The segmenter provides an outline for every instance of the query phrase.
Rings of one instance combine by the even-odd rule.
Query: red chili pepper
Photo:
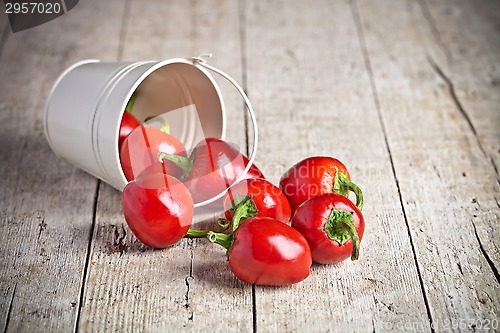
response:
[[[135,129],[140,126],[139,122],[132,114],[125,112],[122,117],[120,125],[119,134],[119,140],[118,144],[119,150],[127,136]]]
[[[280,188],[287,197],[291,206],[293,212],[305,201],[315,196],[327,193],[336,193],[348,196],[349,191],[353,191],[356,195],[356,204],[361,211],[363,203],[362,192],[357,185],[350,180],[350,175],[344,164],[337,159],[325,156],[313,156],[305,159],[297,163],[286,171],[282,176],[280,180]]]
[[[228,249],[229,266],[233,273],[242,281],[253,284],[273,286],[289,285],[302,281],[310,274],[310,267],[312,263],[310,250],[306,240],[298,231],[277,220],[265,217],[253,217],[242,222],[231,235],[215,233],[209,233],[208,237],[211,241],[219,244]]]
[[[288,223],[291,217],[291,209],[287,199],[280,189],[265,179],[258,178],[256,179],[245,179],[233,185],[228,191],[224,199],[225,216],[229,220],[233,220],[233,215],[238,205],[245,204],[248,206],[244,216],[234,216],[238,224],[240,220],[250,217],[258,216],[259,217],[270,217],[285,223]]]
[[[230,144],[220,139],[214,138],[206,138],[197,144],[189,158],[175,156],[170,153],[164,154],[159,154],[160,158],[164,158],[174,162],[183,169],[183,178],[184,182],[191,191],[195,204],[209,199],[219,194],[231,186],[243,172],[249,162],[248,158],[241,153]],[[252,165],[245,178],[255,177],[258,178],[264,178],[264,176],[256,166]]]
[[[133,105],[135,101],[136,96],[135,92],[129,100],[127,104],[120,123],[119,134],[119,138],[118,147],[120,152],[124,139],[135,129],[140,126],[139,121],[131,114]]]
[[[147,168],[160,161],[158,157],[159,152],[164,152],[170,154],[175,154],[180,156],[187,157],[186,149],[182,143],[175,137],[156,128],[140,126],[130,133],[124,141],[120,153],[121,166],[127,180],[130,181],[134,179]],[[182,174],[182,170],[172,162],[164,160],[164,169],[171,175],[180,178]]]
[[[194,204],[191,195],[185,185],[175,178],[167,175],[159,174],[145,174],[127,184],[123,192],[122,201],[122,206],[126,222],[137,238],[145,245],[156,248],[164,248],[178,242],[186,233],[190,227],[192,222],[194,211]]]
[[[307,240],[311,250],[313,260],[318,263],[325,264],[337,263],[347,259],[350,255],[352,260],[358,259],[359,255],[360,242],[363,236],[365,225],[363,216],[359,209],[346,197],[338,194],[330,193],[314,197],[308,200],[300,206],[297,209],[291,220],[291,226],[300,232]]]

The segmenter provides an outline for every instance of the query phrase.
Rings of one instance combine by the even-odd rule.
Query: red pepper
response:
[[[194,206],[192,198],[187,188],[180,181],[173,177],[162,174],[145,174],[130,182],[126,186],[123,192],[122,199],[122,206],[126,222],[137,238],[145,245],[156,248],[165,248],[178,242],[186,233],[190,227],[192,222],[194,211]]]
[[[135,129],[140,126],[139,122],[132,114],[125,112],[122,117],[120,125],[119,134],[119,143],[118,141],[119,151],[127,136]]]
[[[203,202],[223,192],[233,184],[243,172],[249,162],[248,158],[241,153],[230,144],[220,139],[214,138],[206,138],[197,144],[189,158],[173,155],[170,153],[158,155],[160,158],[164,158],[177,164],[183,171],[183,181],[191,192],[195,203]],[[256,166],[252,165],[244,178],[264,178],[264,176]]]
[[[234,216],[234,213],[239,204],[246,200],[251,201],[248,210],[252,211],[250,216],[246,211],[246,217],[255,216],[273,218],[282,222],[288,223],[291,217],[291,209],[287,199],[280,189],[265,179],[259,178],[254,179],[245,179],[233,185],[228,191],[224,199],[225,216],[229,220],[234,218],[240,220],[243,216]]]
[[[260,285],[275,286],[290,285],[301,281],[309,276],[312,262],[310,249],[306,240],[299,232],[288,225],[274,219],[263,217],[253,217],[242,222],[231,235],[213,233],[209,233],[209,240],[224,246],[228,251],[228,258],[231,271],[241,280],[248,283]]]
[[[293,212],[305,201],[315,196],[327,193],[338,193],[348,197],[349,191],[353,191],[356,195],[356,204],[361,211],[363,203],[362,193],[358,186],[350,180],[350,175],[344,164],[337,159],[326,156],[313,156],[305,159],[297,163],[286,171],[282,176],[280,180],[280,188],[287,197],[291,206]]]
[[[134,179],[146,169],[154,164],[159,162],[158,155],[161,152],[187,157],[186,149],[182,143],[177,138],[158,129],[153,127],[146,127],[140,126],[130,133],[124,141],[120,153],[120,158],[122,169],[127,180],[130,181]],[[171,175],[180,178],[182,174],[182,170],[176,165],[170,161],[164,161],[166,171]]]
[[[360,243],[363,236],[365,225],[363,216],[359,209],[346,197],[338,194],[330,193],[314,197],[308,200],[300,206],[297,209],[291,220],[291,226],[300,232],[307,240],[311,250],[313,260],[318,263],[325,264],[337,263],[347,259],[350,255],[352,260],[357,260],[359,256]]]

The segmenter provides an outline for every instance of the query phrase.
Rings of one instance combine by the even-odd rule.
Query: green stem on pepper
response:
[[[168,120],[165,119],[160,116],[152,116],[145,119],[144,123],[148,123],[148,124],[156,122],[159,122],[160,124],[159,130],[164,133],[169,134],[170,134],[170,126]]]
[[[189,175],[193,166],[193,160],[190,155],[190,157],[189,158],[173,154],[169,154],[164,152],[159,151],[161,152],[158,152],[157,157],[159,161],[163,161],[163,159],[166,159],[172,162],[181,168],[183,175],[183,179],[187,179]]]
[[[350,190],[354,193],[356,197],[356,205],[361,212],[364,203],[363,194],[361,189],[347,177],[348,176],[338,170],[336,173],[333,190],[334,192],[348,197]]]
[[[234,233],[228,234],[218,233],[210,231],[209,233],[208,231],[207,237],[210,242],[218,244],[224,247],[227,251],[227,255],[228,255],[234,241]]]
[[[160,126],[159,130],[167,134],[170,134],[170,127],[168,121],[164,120],[166,119],[161,118],[162,121]]]
[[[325,225],[324,229],[330,239],[337,241],[342,247],[350,238],[352,241],[352,249],[351,260],[357,260],[359,257],[360,245],[360,241],[358,233],[355,226],[354,221],[352,217],[352,213],[348,212],[348,211],[332,209],[332,210]]]
[[[190,228],[184,237],[187,238],[205,238],[210,230],[202,230],[194,229]]]
[[[219,219],[219,229],[205,230],[189,229],[185,237],[188,238],[207,238],[210,242],[219,244],[227,249],[227,255],[234,241],[234,236],[235,232],[241,223],[245,220],[256,215],[258,211],[251,196],[242,196],[238,194],[235,197],[231,211],[233,217],[231,222],[225,219]],[[221,233],[228,228],[230,224],[232,224],[231,233],[229,234]]]
[[[191,227],[188,231],[185,236],[187,238],[203,238],[207,237],[210,232],[219,233],[226,231],[229,227],[231,222],[223,218],[219,218],[221,219],[218,219],[218,227],[214,229],[206,230],[192,229]]]
[[[233,232],[238,228],[242,221],[255,216],[258,212],[254,202],[251,196],[242,196],[237,194],[233,202],[233,206],[229,209],[232,214],[232,230]]]
[[[130,114],[132,113],[132,108],[136,98],[136,96],[135,91],[130,98],[126,106],[125,111],[126,112]]]

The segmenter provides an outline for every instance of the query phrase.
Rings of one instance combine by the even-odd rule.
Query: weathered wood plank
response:
[[[436,74],[447,87],[449,98],[472,130],[486,158],[490,160],[499,180],[498,173],[500,162],[500,36],[498,22],[500,22],[500,5],[494,1],[480,1],[473,4],[465,1],[459,3],[448,1],[428,2],[420,2],[423,14],[426,20],[434,24],[435,31],[423,31],[422,33],[428,44],[429,61]],[[474,222],[475,230],[485,254],[494,270],[498,273],[498,266],[500,262],[500,248],[495,233],[491,232],[491,225],[480,220]],[[490,202],[491,207],[483,209],[493,209],[498,208],[499,197],[492,191],[495,201]],[[484,205],[481,201],[477,205]]]
[[[252,302],[251,287],[238,281],[229,270],[223,249],[202,240],[183,240],[177,245],[161,251],[154,251],[146,248],[137,241],[128,228],[122,215],[120,193],[103,184],[100,189],[97,211],[96,232],[93,239],[91,262],[79,326],[80,331],[140,331],[157,332],[186,330],[193,331],[221,331],[228,327],[248,332],[252,327]],[[151,2],[145,7],[141,1],[131,1],[123,33],[122,60],[163,59],[194,56],[211,51],[215,56],[207,61],[213,65],[224,70],[241,83],[241,60],[237,3],[232,1],[167,2],[158,0]],[[228,138],[244,148],[245,141],[244,124],[241,100],[227,84],[219,80],[226,101],[228,120]]]
[[[262,133],[258,160],[267,166],[266,172],[275,183],[285,169],[306,156],[323,154],[337,157],[346,163],[355,181],[365,190],[366,204],[364,211],[367,225],[359,262],[348,261],[338,265],[323,266],[313,265],[310,278],[290,288],[256,288],[257,331],[387,331],[387,325],[403,323],[415,323],[406,330],[422,332],[431,330],[395,181],[381,123],[376,109],[351,7],[348,1],[306,3],[278,1],[267,2],[265,6],[260,2],[252,1],[246,6],[247,26],[248,88],[257,109]]]
[[[293,1],[248,2],[239,8],[236,1],[122,1],[82,1],[72,12],[34,29],[12,35],[5,16],[0,14],[0,30],[5,28],[0,45],[0,154],[0,331],[72,331],[106,331],[251,330],[254,323],[258,331],[430,331],[430,316],[436,332],[463,325],[499,317],[498,251],[499,135],[499,6],[495,1],[352,1],[303,3]],[[238,281],[228,269],[223,250],[202,240],[186,240],[167,250],[153,251],[141,245],[128,230],[121,213],[120,193],[54,157],[43,137],[42,110],[51,85],[65,67],[80,59],[140,60],[191,56],[213,51],[210,63],[234,76],[240,83],[247,79],[250,96],[259,117],[261,140],[257,163],[274,183],[288,166],[309,154],[331,154],[346,162],[356,182],[365,190],[367,228],[360,261],[331,266],[314,265],[310,279],[288,288],[253,288]],[[241,99],[220,80],[228,106],[229,138],[244,148],[246,143]]]
[[[500,25],[500,5],[497,1],[487,0],[473,2],[467,1],[419,1],[424,18],[429,24],[420,27],[427,28],[423,33],[428,43],[427,51],[429,56],[449,82],[445,81],[455,93],[457,107],[462,109],[463,115],[477,133],[478,140],[483,148],[498,170],[500,163],[500,140],[499,136],[500,120],[499,106],[500,102]]]
[[[381,115],[387,131],[387,138],[399,187],[411,238],[413,242],[433,324],[436,330],[443,330],[448,326],[456,330],[467,331],[472,322],[499,317],[498,305],[500,292],[498,280],[483,253],[482,243],[489,242],[488,248],[496,259],[498,254],[498,226],[499,214],[497,196],[499,192],[498,175],[481,146],[469,123],[454,100],[446,83],[429,62],[425,39],[418,27],[427,24],[419,4],[411,1],[357,1],[366,42],[367,54],[373,73],[373,80],[379,102]],[[476,110],[478,117],[482,115],[494,122],[497,116],[490,117],[490,112]],[[465,40],[457,39],[453,47],[469,47]],[[479,239],[479,228],[484,231],[485,239]],[[486,104],[495,102],[497,96],[492,96]],[[491,142],[495,146],[499,146],[496,140]],[[487,69],[492,63],[483,64]],[[453,24],[447,21],[440,24]]]
[[[0,329],[10,332],[33,331],[72,331],[78,307],[82,275],[92,219],[96,180],[73,167],[61,161],[51,152],[43,134],[43,109],[51,87],[57,77],[67,66],[83,57],[91,57],[94,53],[106,57],[117,50],[113,41],[97,42],[104,28],[109,37],[117,36],[120,19],[114,19],[114,15],[120,15],[121,1],[92,1],[82,3],[69,14],[73,17],[67,20],[63,17],[36,28],[14,34],[9,32],[0,60],[0,76],[4,79],[0,91],[0,157],[1,161],[0,200],[2,208],[0,212],[0,297]],[[99,24],[111,20],[117,24]],[[86,24],[95,19],[97,23]]]

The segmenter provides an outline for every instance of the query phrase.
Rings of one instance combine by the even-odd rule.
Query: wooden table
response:
[[[64,16],[38,27],[12,34],[5,14],[1,14],[0,63],[0,314],[0,329],[4,332],[176,332],[180,331],[307,332],[386,332],[499,331],[500,312],[499,171],[500,165],[500,5],[499,1],[431,0],[243,1],[85,0]],[[66,67],[82,59],[95,58],[113,62],[188,57],[208,52],[215,54],[208,62],[232,75],[246,89],[256,111],[261,134],[256,163],[275,184],[284,170],[306,156],[324,154],[342,159],[365,194],[366,231],[359,261],[327,266],[313,265],[309,279],[289,287],[274,288],[248,285],[237,280],[229,270],[223,249],[202,240],[183,240],[174,247],[155,251],[140,245],[126,225],[121,210],[121,193],[106,184],[55,157],[43,135],[43,108],[55,79]],[[240,97],[232,96],[227,101],[231,126],[228,130],[245,140],[244,114]]]

